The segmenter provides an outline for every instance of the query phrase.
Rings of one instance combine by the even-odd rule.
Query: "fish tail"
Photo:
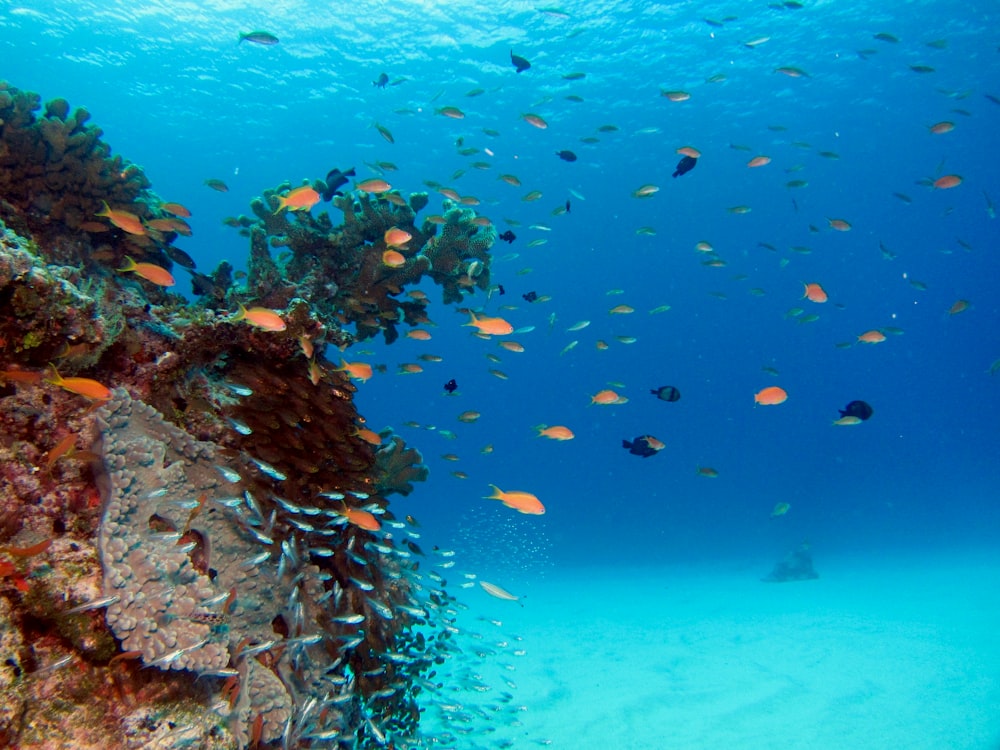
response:
[[[137,267],[135,260],[130,256],[125,256],[125,266],[121,268],[117,269],[117,271],[122,272],[127,272],[135,270]]]
[[[238,303],[239,310],[233,316],[230,320],[233,321],[240,321],[246,319],[247,309],[242,303]]]
[[[53,385],[60,386],[64,382],[62,377],[53,363],[49,363],[49,367],[51,374],[49,378],[45,379],[45,381]]]
[[[355,176],[356,174],[355,168],[351,167],[348,171],[342,173],[343,175],[348,176]]]
[[[491,484],[488,485],[493,489],[493,494],[487,496],[486,495],[484,499],[502,500],[502,490],[498,486]]]
[[[105,217],[110,215],[110,208],[108,204],[105,200],[101,200],[103,207],[100,212],[95,213],[96,216],[105,216]]]
[[[633,443],[627,440],[623,439],[622,444],[623,448],[627,449],[631,449],[633,445]]]

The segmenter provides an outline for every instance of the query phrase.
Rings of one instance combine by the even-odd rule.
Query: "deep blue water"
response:
[[[248,211],[251,198],[281,182],[320,178],[334,165],[374,176],[366,163],[393,162],[390,183],[407,194],[434,180],[484,201],[478,210],[518,239],[494,246],[493,278],[507,293],[466,300],[533,332],[513,335],[527,351],[513,354],[470,335],[466,316],[440,303],[440,290],[429,285],[432,341],[364,342],[344,355],[388,366],[359,390],[358,407],[376,429],[391,425],[425,456],[432,477],[392,506],[421,518],[427,543],[457,548],[471,564],[535,575],[557,565],[719,558],[773,560],[807,538],[819,557],[833,553],[882,554],[900,548],[951,548],[995,543],[999,523],[1000,376],[987,372],[1000,355],[1000,223],[987,210],[999,197],[1000,69],[1000,6],[987,2],[809,2],[799,9],[755,3],[564,3],[558,15],[530,3],[273,3],[74,2],[0,2],[0,74],[17,87],[88,108],[115,151],[143,167],[158,194],[192,208],[194,236],[180,244],[207,270],[223,259],[242,265],[247,243],[220,220]],[[544,517],[524,517],[485,499],[489,484],[535,492],[548,508]],[[859,427],[831,427],[839,409],[854,398],[870,402],[876,414]],[[659,437],[668,447],[648,460],[627,454],[620,442],[643,433]],[[870,328],[902,328],[879,345],[836,348]],[[562,444],[534,437],[533,424],[568,425],[577,437]],[[703,152],[695,170],[675,180],[669,176],[686,144]],[[620,381],[627,405],[589,406],[590,395]],[[788,390],[786,404],[754,408],[753,393],[772,384]],[[415,376],[395,372],[423,352],[444,357]],[[235,41],[252,28],[272,31],[281,43],[268,47]],[[831,297],[823,306],[802,300],[803,282],[820,282]],[[683,392],[675,404],[657,401],[648,390],[669,383]],[[709,241],[726,267],[705,267],[697,242]],[[959,174],[963,184],[945,191],[916,183]],[[520,119],[525,112],[539,113],[550,125],[542,131]],[[509,62],[510,49],[533,63],[519,75]],[[796,306],[820,318],[810,324],[786,316]],[[434,114],[443,105],[462,108],[462,121]],[[650,199],[630,197],[644,183],[661,187]],[[774,71],[780,65],[801,68],[809,76],[793,78]],[[670,102],[660,90],[689,91],[689,101]],[[223,178],[231,192],[218,194],[202,183]],[[494,154],[458,155],[457,141]],[[553,299],[531,305],[520,299],[529,290]],[[954,121],[951,133],[932,135],[930,124]],[[466,409],[483,413],[473,425],[455,419]],[[783,518],[768,518],[776,502],[792,504]],[[960,298],[972,306],[954,317],[947,310]],[[755,154],[773,159],[766,167],[746,168]],[[851,222],[849,233],[830,229],[833,217]],[[520,177],[519,189],[497,179],[504,172]],[[461,386],[451,398],[441,388],[451,377]],[[698,465],[718,469],[715,480],[697,475]],[[608,315],[618,303],[635,308],[631,315]],[[562,148],[577,153],[575,164],[555,157]],[[427,214],[441,211],[441,198],[433,192]],[[394,145],[380,137],[375,122],[392,131]],[[382,71],[397,85],[372,87]],[[569,214],[552,215],[569,199]]]

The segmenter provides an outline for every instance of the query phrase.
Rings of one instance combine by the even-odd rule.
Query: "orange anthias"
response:
[[[130,212],[119,210],[111,210],[107,202],[103,201],[103,210],[94,215],[108,218],[113,225],[128,233],[138,235],[146,235],[146,230],[138,216]]]
[[[766,405],[777,405],[783,403],[787,400],[787,392],[782,388],[775,386],[771,386],[763,389],[754,395],[755,404]]]
[[[484,316],[477,318],[475,314],[470,312],[471,319],[470,322],[462,325],[469,326],[473,326],[481,333],[489,335],[506,335],[513,332],[513,327],[510,323],[503,319],[498,317],[490,317]]]
[[[229,319],[231,322],[244,321],[254,326],[268,331],[277,332],[285,330],[287,326],[285,322],[275,311],[265,308],[259,307],[247,308],[240,303],[239,310],[234,316]]]
[[[564,441],[573,439],[576,435],[567,427],[559,425],[555,426],[550,426],[542,425],[536,428],[538,437],[545,437],[553,440]]]
[[[886,340],[886,336],[880,331],[876,329],[872,329],[863,333],[857,337],[860,343],[871,344],[875,344],[883,342]]]
[[[312,188],[308,186],[303,186],[292,190],[286,195],[278,197],[278,207],[274,213],[277,213],[286,208],[290,211],[309,211],[320,199],[320,195]]]
[[[619,395],[613,390],[606,389],[598,392],[598,393],[591,397],[591,404],[602,405],[615,405],[627,403],[628,399]]]
[[[828,298],[827,294],[820,284],[816,283],[806,283],[803,298],[808,299],[813,302],[818,303],[823,303],[827,302]]]
[[[166,287],[172,286],[176,283],[174,277],[165,269],[157,265],[151,263],[143,262],[136,263],[131,257],[125,256],[126,265],[116,270],[120,272],[132,272],[157,286]]]
[[[333,370],[336,372],[347,372],[352,377],[364,382],[372,377],[373,371],[371,364],[360,362],[353,362],[349,363],[342,359],[340,367]]]
[[[111,398],[111,390],[97,381],[87,378],[75,377],[63,378],[53,366],[51,366],[51,375],[45,381],[65,390],[94,400],[103,401]]]
[[[340,512],[350,523],[363,529],[370,531],[378,531],[381,527],[379,522],[372,513],[363,510],[346,507]]]
[[[393,247],[397,248],[405,246],[413,237],[410,233],[396,227],[392,227],[384,233],[384,241],[387,247]]]
[[[489,485],[493,490],[492,494],[485,498],[490,499],[500,500],[504,505],[524,514],[540,515],[545,513],[545,508],[536,496],[532,493],[521,491],[513,491],[505,492],[495,485]]]

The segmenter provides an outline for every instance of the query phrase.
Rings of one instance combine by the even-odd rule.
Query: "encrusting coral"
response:
[[[469,209],[450,206],[442,223],[414,223],[428,196],[356,193],[335,199],[345,223],[335,228],[326,212],[277,211],[279,187],[251,203],[254,217],[230,220],[251,240],[247,284],[235,286],[227,263],[208,276],[194,272],[196,305],[118,269],[127,254],[169,269],[177,231],[152,227],[166,212],[139,169],[112,155],[85,113],[55,99],[38,118],[39,97],[0,83],[0,305],[0,645],[0,743],[30,748],[64,740],[78,747],[145,747],[246,747],[280,742],[289,748],[341,741],[362,749],[416,736],[421,708],[416,699],[447,645],[442,609],[451,597],[420,582],[414,544],[400,545],[387,529],[400,528],[386,498],[407,493],[428,473],[419,453],[394,434],[377,447],[361,439],[350,377],[321,358],[323,350],[381,334],[391,343],[399,327],[426,321],[426,298],[402,299],[403,288],[428,276],[442,287],[448,303],[489,284],[489,250],[496,232]],[[241,304],[273,309],[282,326],[266,331],[226,313]],[[47,697],[58,694],[75,720],[55,724],[43,717]],[[385,263],[391,228],[408,234],[399,265]],[[105,203],[136,218],[95,219]]]

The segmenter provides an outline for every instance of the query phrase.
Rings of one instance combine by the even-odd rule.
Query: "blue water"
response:
[[[88,108],[115,152],[142,166],[158,195],[190,207],[195,236],[179,244],[207,271],[224,258],[242,267],[248,247],[221,219],[248,212],[250,199],[288,179],[294,184],[354,165],[361,179],[378,173],[366,163],[393,162],[386,179],[406,194],[432,180],[483,200],[478,210],[518,240],[494,245],[492,278],[507,294],[477,292],[465,302],[533,331],[512,335],[526,350],[514,354],[471,335],[467,315],[440,303],[440,290],[428,284],[431,341],[361,342],[344,356],[387,366],[358,390],[358,407],[375,429],[391,426],[424,455],[431,478],[392,507],[421,519],[426,544],[458,549],[469,567],[503,574],[512,588],[555,569],[704,560],[773,560],[807,539],[817,557],[876,556],[996,545],[998,528],[1000,376],[988,372],[1000,355],[1000,225],[990,208],[1000,197],[1000,6],[989,2],[805,2],[802,9],[756,4],[565,2],[557,14],[530,3],[272,3],[76,2],[0,2],[2,75],[15,86]],[[524,517],[484,497],[492,484],[536,493],[548,510],[543,517]],[[831,426],[841,407],[857,398],[872,404],[875,416],[859,426]],[[644,434],[661,438],[666,450],[646,460],[626,453],[620,442]],[[754,407],[753,393],[770,384],[783,386],[790,398],[780,406]],[[870,328],[901,328],[879,345],[837,348]],[[569,425],[576,439],[561,444],[534,436],[534,424]],[[703,153],[693,172],[671,179],[682,145]],[[589,406],[590,397],[610,383],[630,401],[618,406]],[[251,29],[266,29],[281,38],[275,47],[235,42]],[[802,299],[803,282],[821,282],[831,300],[821,306]],[[668,383],[681,389],[679,403],[658,402],[648,390]],[[725,267],[706,267],[697,242],[710,241]],[[955,189],[934,190],[927,183],[947,173],[964,178]],[[533,64],[519,75],[508,60],[511,49]],[[538,130],[520,117],[529,111],[543,116],[549,128]],[[796,306],[820,318],[807,324],[787,315]],[[647,200],[630,196],[644,183],[661,189]],[[462,121],[435,114],[444,105],[463,109]],[[690,100],[671,103],[662,90],[686,90]],[[935,136],[928,126],[947,119],[955,130]],[[395,374],[405,362],[421,363],[420,375]],[[223,178],[231,191],[219,194],[202,183]],[[809,73],[796,79],[774,71],[792,65]],[[432,190],[426,214],[440,212],[442,198]],[[472,425],[456,420],[467,409],[483,413]],[[833,231],[827,219],[847,219],[850,232]],[[528,304],[520,297],[531,290],[552,300]],[[777,502],[791,503],[785,517],[768,517]],[[745,166],[757,154],[773,160],[759,169]],[[448,397],[441,386],[453,377],[460,392]],[[497,179],[504,172],[519,176],[521,188]],[[967,311],[947,314],[958,299],[972,303]],[[556,158],[562,148],[577,153],[574,164]],[[631,315],[608,314],[619,303],[635,308]],[[392,131],[394,145],[379,136],[375,122]],[[699,465],[717,469],[717,479],[697,475]],[[419,362],[421,353],[441,355],[441,363]],[[480,152],[461,157],[457,141]],[[372,87],[383,71],[393,85]]]
[[[374,176],[367,164],[390,160],[392,186],[411,193],[431,179],[483,200],[479,212],[517,233],[515,244],[494,246],[493,278],[508,294],[467,300],[534,332],[514,336],[527,350],[517,355],[470,336],[465,316],[434,299],[432,341],[365,342],[347,356],[387,364],[388,371],[360,388],[358,406],[375,427],[393,426],[426,456],[432,478],[401,503],[444,537],[480,547],[506,527],[518,542],[491,551],[531,566],[573,560],[712,558],[788,547],[807,537],[817,549],[869,550],[928,545],[972,545],[996,539],[1000,378],[986,372],[1000,354],[996,285],[1000,223],[986,210],[1000,195],[997,157],[1000,84],[996,5],[988,3],[807,3],[803,9],[698,4],[566,3],[565,17],[524,4],[300,3],[243,4],[6,2],[1,5],[3,74],[13,85],[88,108],[114,150],[143,167],[158,194],[192,208],[194,236],[181,244],[206,271],[225,258],[242,267],[247,243],[220,220],[248,211],[249,199],[280,182],[322,178],[334,165]],[[508,509],[482,500],[490,484],[537,493],[549,510],[543,518],[514,518]],[[832,427],[838,409],[856,398],[872,403],[876,416],[859,427]],[[660,437],[668,448],[648,460],[626,454],[620,440],[643,434]],[[905,331],[876,346],[834,347],[885,325]],[[703,153],[694,171],[671,180],[677,149],[689,144]],[[561,444],[533,437],[536,423],[568,425],[577,439]],[[395,369],[425,351],[445,357],[418,375],[396,376]],[[753,393],[772,384],[789,391],[785,405],[754,408]],[[589,397],[613,380],[628,404],[589,407]],[[277,34],[279,45],[236,44],[239,32],[260,28]],[[953,172],[965,179],[955,190],[933,190],[914,182]],[[801,300],[804,281],[819,281],[831,297],[823,306]],[[682,390],[679,403],[660,403],[648,390],[669,383]],[[726,267],[707,267],[694,245],[709,241]],[[455,431],[457,440],[400,425],[407,420]],[[531,69],[517,75],[509,61],[510,49],[532,61]],[[811,324],[784,317],[795,306],[821,317]],[[661,188],[651,199],[634,199],[630,192],[648,182]],[[539,131],[520,118],[526,111],[542,115],[550,127]],[[773,71],[778,66],[798,66],[810,77],[792,78]],[[442,105],[462,108],[463,121],[434,114]],[[660,90],[689,91],[689,101],[671,103]],[[934,136],[927,126],[953,120],[955,131]],[[793,506],[784,519],[768,518],[777,501]],[[468,408],[483,413],[475,425],[455,421]],[[833,232],[826,219],[846,218],[852,231]],[[457,141],[495,154],[458,155]],[[223,178],[231,192],[218,194],[202,182]],[[553,300],[529,305],[520,296],[533,290]],[[761,153],[773,162],[755,170],[744,165]],[[959,298],[972,302],[966,313],[946,314]],[[460,394],[446,398],[441,385],[454,377]],[[608,315],[617,303],[636,308],[632,315]],[[696,475],[698,465],[718,469],[716,480]],[[522,188],[497,180],[503,172],[518,175]],[[381,71],[391,79],[385,90],[371,86]],[[575,164],[554,156],[562,148],[577,153]],[[373,123],[391,130],[395,145],[381,138]],[[577,333],[565,329],[582,319],[593,323]],[[535,203],[520,200],[532,189],[544,193]],[[442,210],[434,191],[426,214]],[[720,28],[705,22],[737,15]],[[551,215],[569,199],[570,214]]]

